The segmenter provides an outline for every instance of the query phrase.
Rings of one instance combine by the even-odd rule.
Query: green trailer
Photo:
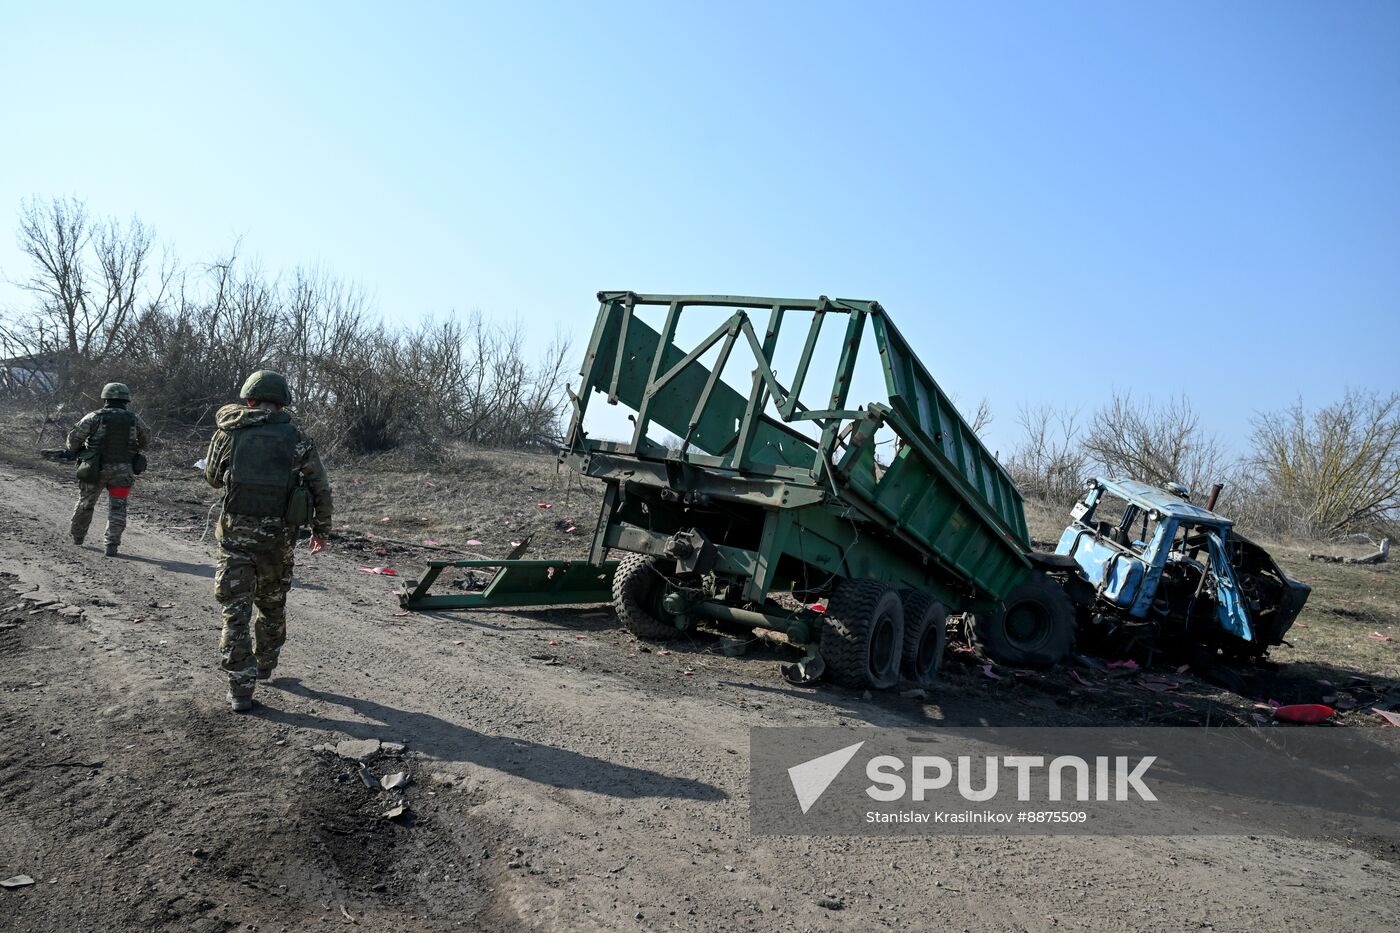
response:
[[[639,638],[665,639],[706,620],[781,633],[804,654],[788,675],[804,682],[823,675],[846,685],[888,689],[903,677],[921,686],[934,680],[943,652],[948,614],[972,613],[974,633],[1023,652],[1025,661],[1056,660],[1073,634],[1073,613],[1062,590],[1047,578],[1054,557],[1032,553],[1019,490],[915,355],[884,309],[875,301],[638,294],[603,291],[561,454],[561,463],[606,485],[587,567],[551,562],[579,586],[540,591],[538,603],[610,598],[622,623]],[[851,408],[849,401],[861,347],[877,354],[887,398]],[[631,438],[591,438],[583,426],[590,406],[603,402],[626,407]],[[405,606],[451,608],[493,604],[485,593],[433,597],[416,581],[404,590]],[[714,328],[691,348],[676,345],[683,316],[709,316]],[[784,383],[775,361],[785,332],[796,364]],[[738,382],[721,378],[737,349],[749,361]],[[801,403],[803,388],[816,379],[808,396],[831,383],[818,408]],[[820,340],[825,328],[840,335],[839,350]],[[520,605],[520,588],[505,588],[507,605]]]

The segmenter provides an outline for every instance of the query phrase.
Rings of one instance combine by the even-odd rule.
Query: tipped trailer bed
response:
[[[602,598],[604,577],[621,622],[640,638],[665,638],[691,628],[701,619],[780,632],[805,655],[787,674],[803,682],[825,674],[846,685],[888,688],[903,676],[920,685],[933,681],[943,652],[948,613],[974,613],[1027,644],[1060,637],[1059,605],[1005,619],[1005,598],[1046,568],[1031,550],[1020,492],[913,352],[881,305],[873,301],[599,292],[600,304],[559,460],[606,485],[588,562],[597,572],[569,595]],[[410,609],[523,605],[530,594],[497,585],[483,593],[431,596],[428,581],[406,585],[401,599]],[[630,439],[590,438],[583,425],[590,406],[602,402],[630,410]],[[877,355],[885,397],[852,407],[850,396],[861,349]],[[689,347],[676,343],[682,316],[708,318],[708,336]],[[784,382],[774,367],[782,339],[796,364]],[[821,335],[835,329],[840,350],[820,352]],[[820,408],[800,402],[808,383],[820,393]],[[542,589],[537,604],[557,604],[561,593]],[[663,445],[653,434],[674,435]]]

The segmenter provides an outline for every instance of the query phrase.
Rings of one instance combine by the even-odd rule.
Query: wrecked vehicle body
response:
[[[1311,592],[1311,587],[1289,577],[1266,550],[1234,530],[1232,521],[1175,493],[1131,480],[1093,479],[1071,514],[1072,520],[1059,540],[1055,553],[1074,559],[1079,583],[1066,586],[1079,608],[1081,642],[1108,644],[1120,650],[1140,648],[1172,654],[1203,650],[1235,658],[1264,656],[1269,647],[1281,644]]]
[[[600,305],[559,456],[560,463],[604,486],[587,560],[521,559],[523,545],[502,559],[430,560],[423,576],[404,580],[399,602],[407,610],[484,609],[611,603],[622,625],[639,639],[666,640],[705,625],[747,630],[802,653],[784,674],[796,684],[824,678],[854,688],[891,689],[903,680],[923,688],[936,681],[951,620],[988,659],[1017,667],[1048,667],[1064,661],[1097,637],[1192,639],[1240,654],[1257,654],[1281,640],[1309,592],[1216,514],[1143,484],[1095,482],[1054,554],[1033,549],[1021,492],[876,301],[606,292],[598,293]],[[1114,527],[1099,520],[1100,498],[1110,485],[1134,504]],[[877,362],[880,379],[859,385],[876,399],[853,408],[858,359]],[[466,571],[473,583],[466,592],[432,592],[443,573]],[[593,430],[585,421],[605,404],[626,414]]]

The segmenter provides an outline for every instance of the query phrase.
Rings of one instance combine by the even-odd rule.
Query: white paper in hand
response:
[[[207,465],[207,458],[202,458],[193,465],[197,469],[202,470],[206,469]]]

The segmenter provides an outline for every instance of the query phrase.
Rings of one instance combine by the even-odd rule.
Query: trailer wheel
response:
[[[904,677],[919,687],[932,686],[940,667],[947,640],[946,622],[947,616],[945,607],[926,593],[907,589],[902,594],[904,621],[903,651],[901,667]]]
[[[1073,603],[1062,587],[1041,571],[1034,571],[1008,595],[995,611],[975,614],[969,620],[970,641],[992,660],[1005,664],[1042,667],[1055,665],[1068,656],[1074,645],[1076,621]]]
[[[614,609],[623,626],[636,637],[651,640],[664,640],[675,637],[679,632],[675,625],[668,622],[669,616],[662,607],[661,601],[665,594],[665,580],[653,556],[631,553],[622,558],[614,576],[612,592]]]
[[[899,592],[876,581],[861,580],[841,582],[829,602],[824,616],[820,642],[821,654],[832,680],[845,686],[887,689],[897,685],[903,646],[904,614]]]

